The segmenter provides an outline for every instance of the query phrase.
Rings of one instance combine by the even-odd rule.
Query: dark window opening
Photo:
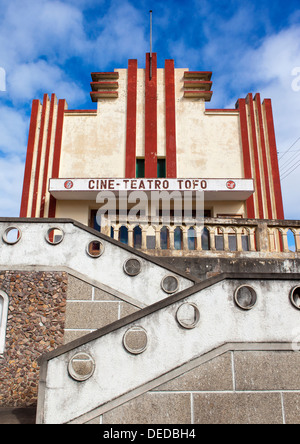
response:
[[[160,158],[158,159],[157,160],[157,178],[165,178],[166,176],[166,159],[164,158]]]
[[[101,228],[99,224],[98,225],[97,216],[97,211],[99,210],[91,210],[91,214],[90,223],[91,228],[92,228],[100,232],[101,232]]]
[[[139,158],[137,158],[136,161],[136,178],[144,178],[145,176],[145,159]]]

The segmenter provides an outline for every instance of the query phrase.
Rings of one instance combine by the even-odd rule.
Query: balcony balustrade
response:
[[[157,256],[163,255],[178,256],[186,255],[190,256],[210,254],[240,255],[244,253],[247,255],[257,253],[272,256],[283,253],[296,258],[300,252],[300,221],[274,220],[231,219],[211,218],[206,218],[200,221],[193,219],[178,220],[174,217],[166,221],[162,216],[150,220],[143,218],[129,218],[112,223],[102,224],[101,232],[132,247],[136,248]]]

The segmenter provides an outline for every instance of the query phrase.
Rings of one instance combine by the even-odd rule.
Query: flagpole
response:
[[[149,75],[150,77],[150,81],[152,78],[152,10],[150,10],[150,65],[149,63],[150,67],[150,71]]]

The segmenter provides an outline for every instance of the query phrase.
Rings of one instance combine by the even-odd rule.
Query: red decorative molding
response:
[[[41,198],[40,213],[40,217],[43,218],[44,216],[45,204],[47,185],[47,180],[49,165],[50,150],[51,142],[52,130],[53,124],[54,110],[56,102],[56,98],[55,94],[52,94],[51,99],[48,127],[47,140],[45,155],[45,159],[43,172],[42,193]]]
[[[246,102],[249,106],[250,116],[251,127],[252,143],[253,153],[255,169],[255,174],[256,190],[258,202],[258,217],[263,220],[264,217],[264,212],[262,194],[262,185],[260,168],[258,147],[256,133],[256,128],[255,117],[254,112],[253,97],[251,93],[247,94]]]
[[[21,205],[20,212],[20,217],[27,217],[28,204],[29,198],[29,191],[30,187],[33,158],[35,141],[40,104],[40,100],[33,100],[32,105],[29,133],[26,159],[23,186]]]
[[[280,220],[284,220],[284,213],[282,195],[280,177],[278,161],[276,140],[273,116],[272,105],[271,99],[265,99],[263,103],[265,110],[266,119],[268,136],[270,155],[272,175],[273,187],[275,200],[276,214],[276,218]]]
[[[150,54],[146,53],[145,87],[145,177],[150,178],[157,178],[157,57],[156,53],[152,53],[152,77],[150,80]]]
[[[246,179],[253,179],[252,172],[251,163],[250,150],[248,130],[247,120],[246,105],[246,99],[238,99],[238,105],[240,112],[240,127],[242,143],[243,154],[244,170],[244,174]],[[253,195],[247,199],[247,217],[251,219],[255,218],[254,200]]]
[[[127,110],[126,133],[126,156],[125,177],[132,178],[136,177],[136,130],[137,96],[137,60],[128,60],[128,76],[127,99]]]
[[[45,126],[45,119],[47,107],[49,100],[48,94],[44,94],[42,112],[40,128],[39,139],[38,145],[37,156],[35,170],[34,187],[32,199],[32,203],[31,216],[32,218],[36,217],[37,198],[38,194],[39,186],[39,181],[41,166],[41,160],[43,143]]]
[[[57,120],[55,137],[54,148],[53,160],[52,173],[51,178],[59,178],[59,172],[61,152],[62,136],[63,131],[64,113],[66,106],[66,100],[62,99],[64,100],[59,100],[58,107]],[[52,196],[50,196],[49,214],[48,218],[54,218],[56,210],[56,199]]]
[[[165,60],[165,91],[166,113],[166,172],[167,178],[177,178],[176,155],[176,124],[175,101],[175,91],[174,68],[174,60]]]
[[[264,180],[266,194],[267,208],[268,212],[267,219],[273,219],[273,215],[271,201],[271,195],[269,177],[267,157],[266,150],[266,146],[264,132],[264,127],[263,123],[261,103],[260,95],[261,94],[257,93],[254,99],[256,103],[259,127],[260,138],[260,142],[263,162]]]

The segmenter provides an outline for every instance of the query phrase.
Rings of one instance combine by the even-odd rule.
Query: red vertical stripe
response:
[[[240,124],[242,144],[243,154],[244,170],[244,174],[246,179],[252,179],[252,173],[250,151],[250,147],[249,142],[247,122],[246,105],[246,99],[239,99],[238,102],[240,111],[239,116],[240,114]],[[247,218],[255,218],[254,200],[253,195],[247,199]]]
[[[255,96],[255,100],[257,109],[258,117],[259,129],[261,146],[263,163],[264,179],[266,194],[267,205],[268,213],[268,218],[272,220],[273,216],[271,201],[271,193],[270,189],[269,176],[267,159],[265,139],[264,134],[264,130],[262,114],[260,94],[258,92]]]
[[[165,91],[166,113],[166,174],[167,178],[177,178],[176,157],[176,125],[175,102],[175,91],[174,68],[174,60],[165,60]]]
[[[256,191],[258,199],[258,206],[259,218],[262,219],[264,218],[264,214],[262,194],[262,188],[260,168],[259,159],[258,147],[256,133],[256,125],[255,121],[253,101],[253,97],[251,93],[249,93],[246,100],[249,106],[251,127],[252,141],[254,160],[255,169],[255,173]]]
[[[271,99],[265,99],[263,104],[265,108],[267,128],[269,144],[270,155],[272,175],[273,187],[275,200],[276,214],[276,218],[282,220],[284,219],[284,213],[282,195],[279,169],[277,151],[275,132]]]
[[[37,198],[39,186],[39,181],[41,166],[41,161],[43,142],[44,137],[45,121],[46,111],[49,99],[47,94],[44,94],[41,120],[39,138],[37,156],[35,170],[34,188],[32,200],[32,204],[31,217],[34,218],[36,214]]]
[[[43,174],[42,191],[41,199],[40,214],[40,218],[44,217],[44,211],[46,194],[47,184],[47,180],[49,164],[50,149],[52,132],[53,121],[54,109],[56,101],[56,99],[55,94],[52,94],[51,99],[50,112],[49,117],[48,128],[47,141],[45,154],[45,158]]]
[[[38,114],[40,105],[40,100],[33,100],[32,104],[32,108],[30,124],[26,159],[24,175],[22,196],[20,212],[20,217],[27,217],[28,204],[29,198],[29,192],[31,177],[33,158],[35,141],[38,118]]]
[[[128,76],[127,99],[127,112],[126,135],[126,162],[125,177],[132,178],[136,177],[136,123],[137,101],[137,60],[128,60]]]
[[[54,151],[53,160],[52,173],[51,178],[59,178],[59,172],[61,152],[62,137],[63,129],[64,116],[64,112],[66,105],[66,100],[59,100],[58,106],[57,119],[56,131],[55,136]],[[50,218],[54,218],[56,209],[56,199],[52,196],[50,196],[49,215]]]
[[[146,53],[145,87],[145,177],[152,178],[157,178],[157,58],[156,53],[152,53],[152,77],[150,81],[150,54]]]

